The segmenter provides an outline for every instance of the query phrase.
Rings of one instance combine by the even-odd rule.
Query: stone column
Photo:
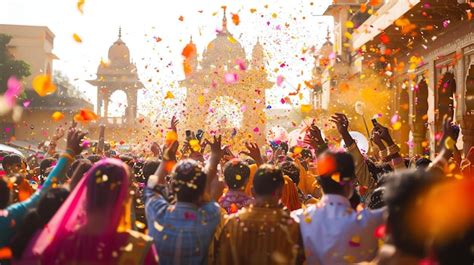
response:
[[[461,126],[463,133],[462,137],[463,141],[463,152],[465,156],[469,150],[474,144],[474,116],[472,115],[464,115],[461,124]]]
[[[414,154],[417,154],[422,155],[424,152],[423,142],[424,142],[426,138],[426,134],[427,130],[426,125],[423,121],[415,121],[413,124],[412,133],[413,131],[413,139],[414,145],[413,150]]]

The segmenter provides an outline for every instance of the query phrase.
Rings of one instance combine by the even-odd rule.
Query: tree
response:
[[[30,68],[29,64],[21,60],[15,60],[12,54],[8,50],[7,44],[11,41],[12,37],[4,34],[0,34],[0,93],[4,93],[6,91],[7,81],[10,76],[15,76],[19,79],[21,79],[30,75],[31,75]]]

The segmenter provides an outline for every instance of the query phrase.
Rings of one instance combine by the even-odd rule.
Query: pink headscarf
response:
[[[107,264],[117,257],[116,253],[120,253],[120,248],[127,242],[127,237],[118,236],[117,230],[123,217],[127,215],[126,206],[128,200],[129,174],[125,164],[118,159],[103,159],[95,164],[85,175],[58,211],[42,231],[38,233],[31,241],[23,256],[22,261],[33,260],[42,264],[52,264],[59,263],[64,264],[64,260],[71,263],[92,261]],[[94,227],[95,224],[87,224],[91,217],[90,204],[96,207],[100,204],[101,210],[94,211],[95,220],[107,220],[99,230],[92,233],[84,232],[86,227]],[[115,192],[117,197],[113,200],[103,200],[99,202],[101,198],[87,198],[100,190],[106,197],[113,198]],[[103,255],[97,258],[98,247]],[[109,185],[110,189],[104,189],[103,182],[105,186]]]

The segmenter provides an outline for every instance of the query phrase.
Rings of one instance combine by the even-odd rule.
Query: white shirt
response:
[[[353,263],[372,260],[376,256],[378,245],[378,240],[375,236],[375,230],[385,222],[383,216],[385,209],[381,209],[372,211],[366,209],[358,213],[352,209],[348,199],[342,196],[333,194],[327,194],[322,197],[320,202],[305,209],[301,209],[293,212],[292,215],[299,221],[304,244],[307,262],[308,265],[317,264],[324,265],[351,264]]]

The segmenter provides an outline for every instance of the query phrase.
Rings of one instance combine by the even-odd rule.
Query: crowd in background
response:
[[[474,148],[464,158],[455,146],[460,129],[445,118],[442,137],[438,142],[440,150],[435,159],[402,156],[387,127],[374,121],[370,140],[372,147],[368,155],[363,155],[349,132],[349,120],[344,114],[336,113],[330,118],[344,143],[344,149],[335,149],[324,137],[314,122],[305,129],[304,145],[290,147],[286,142],[274,141],[269,144],[273,152],[267,153],[255,143],[247,142],[243,151],[224,145],[223,135],[205,135],[201,132],[186,131],[185,139],[178,139],[177,120],[174,116],[162,146],[152,143],[149,156],[142,153],[118,153],[104,148],[104,127],[93,153],[84,151],[87,146],[86,133],[73,123],[67,131],[59,128],[43,155],[36,154],[26,158],[10,153],[0,153],[4,172],[0,180],[0,264],[330,264],[473,264],[474,186],[473,178]],[[65,137],[67,149],[59,153],[55,145]]]

